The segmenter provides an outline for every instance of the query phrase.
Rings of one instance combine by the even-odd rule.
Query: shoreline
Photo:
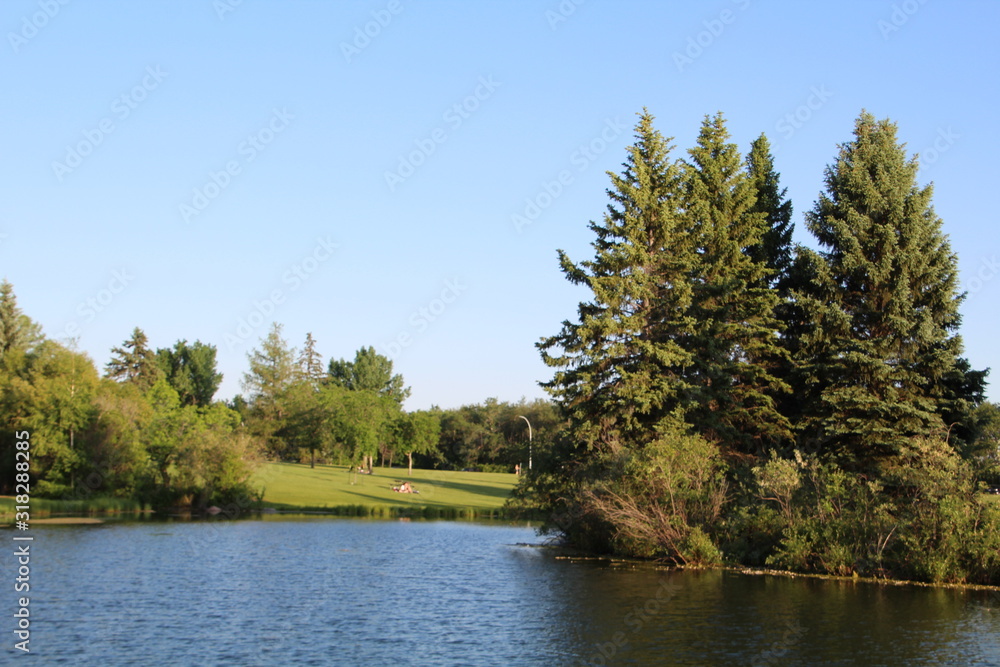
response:
[[[548,545],[538,544],[537,548],[561,549],[567,552],[554,557],[559,560],[580,561],[605,561],[611,567],[626,567],[645,568],[680,571],[719,571],[750,576],[767,576],[789,578],[805,578],[819,580],[894,586],[898,587],[911,586],[930,588],[1000,592],[1000,585],[968,583],[942,582],[937,583],[924,581],[860,576],[850,576],[800,572],[768,568],[736,565],[696,566],[673,565],[651,560],[633,559],[617,556],[605,556],[575,552],[571,549],[557,545]]]

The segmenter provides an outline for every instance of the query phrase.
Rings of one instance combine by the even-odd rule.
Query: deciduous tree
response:
[[[401,415],[399,419],[399,436],[400,440],[398,448],[408,456],[408,474],[412,476],[413,460],[413,454],[427,454],[437,449],[440,433],[440,421],[436,415],[425,411],[419,411]]]
[[[180,340],[171,348],[159,348],[156,353],[158,363],[168,382],[178,392],[182,405],[209,406],[224,376],[216,370],[216,356],[217,350],[215,346],[196,341],[189,345],[186,340]]]
[[[328,369],[328,381],[333,384],[351,390],[371,391],[389,398],[400,405],[410,396],[410,387],[405,387],[402,375],[393,373],[393,363],[391,359],[376,352],[371,346],[358,349],[353,362],[342,359],[330,361]]]

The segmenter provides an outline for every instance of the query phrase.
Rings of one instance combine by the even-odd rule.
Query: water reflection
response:
[[[1000,660],[1000,598],[989,593],[795,578],[752,576],[716,571],[687,572],[558,559],[552,551],[518,544],[541,541],[530,528],[450,522],[384,522],[344,519],[281,520],[271,517],[264,521],[141,523],[83,527],[61,526],[37,532],[32,561],[32,650],[45,664],[298,665],[628,665],[997,664]],[[3,596],[2,613],[13,613],[13,596]]]

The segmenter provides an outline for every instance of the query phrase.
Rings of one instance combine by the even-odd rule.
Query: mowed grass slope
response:
[[[370,506],[497,509],[501,507],[517,484],[517,478],[514,474],[424,470],[414,469],[412,476],[408,476],[405,468],[374,468],[372,475],[353,474],[344,466],[317,465],[314,469],[307,464],[279,463],[265,463],[257,472],[253,482],[256,487],[264,489],[263,505],[280,508],[329,508],[360,505]],[[406,494],[392,491],[390,487],[398,485],[407,480],[418,493]]]

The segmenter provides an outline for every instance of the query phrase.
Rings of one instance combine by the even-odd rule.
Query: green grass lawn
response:
[[[440,509],[454,509],[471,508],[483,510],[500,509],[516,484],[517,478],[514,474],[423,470],[415,469],[410,477],[405,468],[375,468],[372,475],[351,474],[345,466],[318,465],[313,469],[307,464],[279,463],[266,463],[256,472],[253,485],[264,490],[264,505],[281,509],[302,508],[328,508],[363,505],[394,508],[421,507]],[[407,480],[418,493],[406,494],[392,491],[390,487],[398,485]]]

